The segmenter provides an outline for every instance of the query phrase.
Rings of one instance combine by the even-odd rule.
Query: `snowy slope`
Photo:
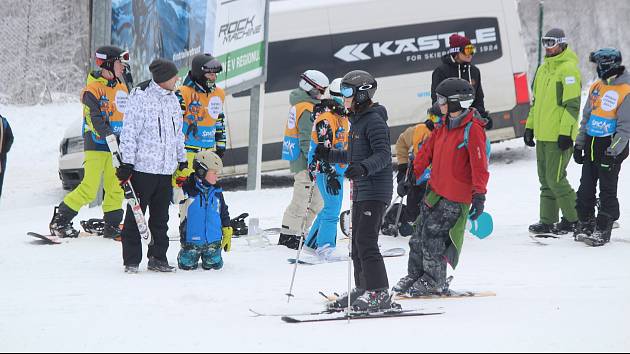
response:
[[[537,220],[538,190],[534,151],[526,148],[517,140],[494,146],[487,208],[495,216],[496,230],[491,238],[481,241],[468,236],[452,288],[495,291],[499,296],[492,298],[403,302],[403,307],[445,311],[445,315],[433,317],[299,325],[284,324],[277,318],[250,318],[248,307],[264,312],[296,312],[317,310],[323,305],[317,291],[344,291],[348,266],[344,263],[298,268],[294,300],[287,306],[286,296],[292,268],[285,261],[295,253],[275,246],[262,249],[249,248],[243,239],[234,240],[233,251],[225,256],[225,268],[217,272],[198,271],[156,274],[143,271],[135,277],[122,273],[121,244],[93,237],[70,240],[58,246],[42,246],[24,235],[30,230],[45,232],[55,204],[64,196],[56,172],[57,145],[67,125],[81,113],[78,103],[25,108],[7,107],[1,112],[11,119],[16,136],[15,149],[11,152],[0,216],[0,351],[237,351],[444,351],[630,351],[630,306],[627,301],[630,290],[630,173],[627,167],[621,175],[622,228],[615,231],[611,245],[599,249],[590,248],[566,238],[546,247],[533,244],[527,236],[527,225]],[[282,213],[290,198],[290,188],[255,192],[226,193],[233,215],[246,211],[261,219],[261,227],[279,227]],[[405,274],[406,258],[386,259],[391,283]],[[382,237],[383,247],[406,247],[407,239]],[[99,209],[82,209],[79,219],[100,216]],[[577,188],[579,167],[571,163],[570,180]],[[179,245],[172,241],[168,259],[174,264]],[[171,210],[171,234],[175,236],[176,210]]]

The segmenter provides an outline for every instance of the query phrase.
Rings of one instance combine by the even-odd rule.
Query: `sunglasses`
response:
[[[470,44],[464,47],[462,52],[463,52],[464,55],[474,55],[476,52],[476,48],[474,45]]]
[[[566,38],[544,37],[542,37],[541,42],[544,48],[549,49],[553,48],[562,43],[566,43]]]

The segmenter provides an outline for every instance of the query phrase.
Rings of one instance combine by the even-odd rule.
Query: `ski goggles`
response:
[[[341,86],[340,92],[342,97],[346,98],[350,98],[354,96],[355,92],[355,90],[353,87],[349,86]]]
[[[544,48],[549,49],[553,48],[560,44],[565,43],[566,43],[566,38],[564,37],[559,38],[553,37],[542,37],[541,42]]]
[[[463,94],[459,95],[455,95],[447,97],[439,94],[436,94],[437,99],[437,103],[440,105],[445,105],[450,101],[455,102],[459,102],[460,106],[463,108],[470,108],[474,100],[474,95]]]
[[[222,65],[217,59],[213,59],[208,62],[204,64],[201,68],[204,73],[214,73],[216,74],[222,72],[223,68],[222,69]]]
[[[464,47],[462,51],[463,54],[468,56],[469,55],[474,55],[476,52],[476,48],[474,45],[470,44]]]
[[[439,95],[441,94],[436,94],[437,99],[437,103],[440,105],[446,105],[448,101],[448,98],[445,96]]]
[[[128,51],[124,51],[118,58],[122,63],[128,63],[130,60],[130,53]]]

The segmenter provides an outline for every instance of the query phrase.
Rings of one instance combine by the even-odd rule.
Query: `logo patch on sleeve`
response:
[[[569,85],[574,84],[577,82],[576,78],[573,76],[569,76],[565,78],[565,84]]]

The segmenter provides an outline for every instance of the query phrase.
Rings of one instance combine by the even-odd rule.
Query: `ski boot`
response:
[[[294,235],[282,234],[281,232],[279,239],[278,245],[284,246],[290,249],[298,250],[300,243],[300,236]]]
[[[552,234],[554,230],[554,225],[552,224],[536,223],[537,224],[530,225],[529,228],[529,232],[534,235],[539,235]]]
[[[329,245],[331,244],[327,244],[314,250],[315,256],[319,261],[323,263],[344,261],[348,260],[348,256],[346,255],[336,253],[336,247]]]
[[[345,293],[340,296],[335,300],[327,304],[327,308],[332,311],[338,310],[342,310],[347,309],[348,305],[348,295],[349,294]],[[353,304],[359,297],[365,293],[365,289],[353,288],[350,294],[350,304]]]
[[[159,260],[153,257],[151,257],[148,262],[148,270],[156,272],[161,272],[165,273],[170,272],[176,272],[176,268],[172,266],[169,265],[167,261],[165,261]]]
[[[123,210],[113,210],[115,211],[106,212],[103,218],[104,222],[103,233],[104,238],[112,239],[117,241],[121,241],[121,233],[120,224],[123,219],[124,214]]]
[[[591,217],[585,221],[578,221],[575,229],[574,236],[574,240],[577,242],[584,242],[585,238],[593,234],[595,227],[595,219]]]
[[[126,265],[125,268],[124,272],[130,274],[137,274],[139,271],[139,265]]]
[[[80,233],[78,230],[74,229],[71,220],[78,214],[63,203],[62,203],[57,207],[55,207],[54,214],[50,223],[49,228],[52,236],[57,236],[61,238],[77,238]]]
[[[599,247],[604,245],[610,241],[611,235],[611,229],[605,230],[601,230],[596,228],[594,232],[590,235],[585,237],[583,242],[588,245],[592,247]]]
[[[574,233],[577,225],[577,222],[569,222],[566,218],[562,217],[560,222],[555,224],[554,225],[553,231],[555,234],[562,235],[570,233]]]
[[[446,296],[450,293],[449,286],[454,277],[450,276],[445,281],[444,285],[440,286],[434,286],[430,285],[428,281],[422,277],[411,286],[408,293],[411,297],[442,296]]]
[[[387,288],[368,291],[356,299],[356,300],[352,305],[352,311],[355,313],[365,314],[383,312],[398,312],[402,311],[402,307],[393,301],[393,297],[389,292]]]
[[[392,292],[399,294],[402,294],[407,293],[412,286],[417,280],[417,278],[407,275],[398,281],[398,283],[392,288]]]

